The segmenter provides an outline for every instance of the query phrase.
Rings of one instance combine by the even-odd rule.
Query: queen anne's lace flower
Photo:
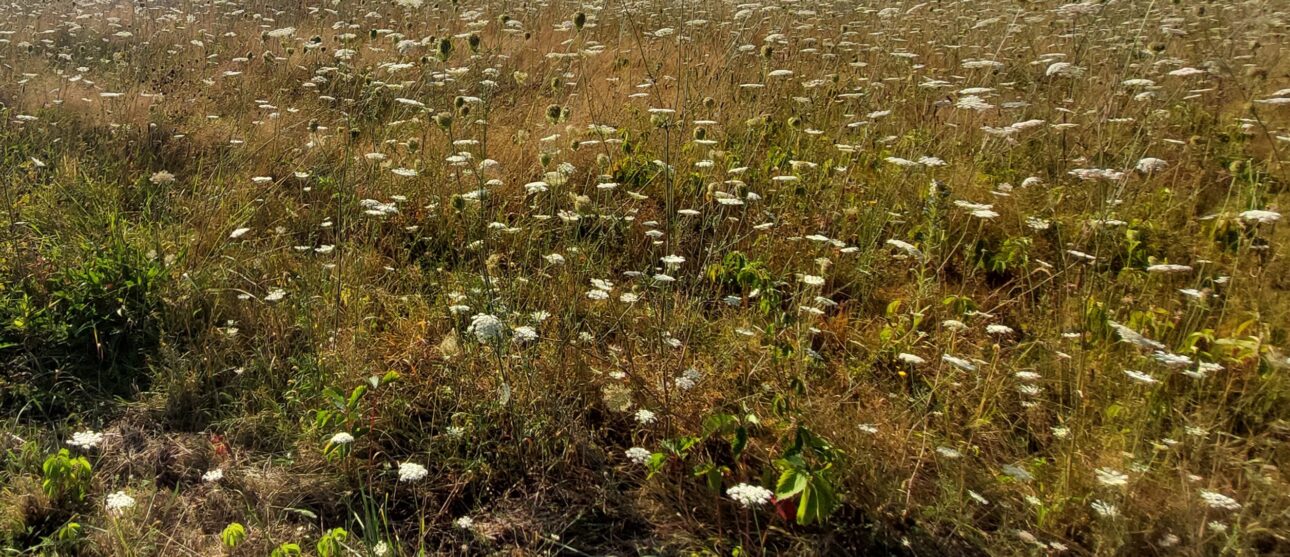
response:
[[[490,343],[504,339],[506,334],[506,329],[502,322],[496,317],[490,314],[477,314],[472,317],[472,322],[468,329],[481,343]]]
[[[741,483],[728,489],[727,494],[735,501],[743,507],[747,508],[762,505],[771,501],[773,494],[770,490],[760,486]]]
[[[428,470],[423,466],[419,464],[410,462],[405,462],[400,464],[398,469],[399,481],[404,482],[408,482],[421,480],[428,474]]]
[[[103,434],[99,432],[95,432],[90,430],[87,430],[74,433],[71,439],[66,444],[83,449],[91,449],[96,447],[103,441]]]
[[[136,500],[123,491],[118,491],[108,495],[105,501],[105,508],[109,514],[118,515],[122,514],[127,510],[135,506]]]

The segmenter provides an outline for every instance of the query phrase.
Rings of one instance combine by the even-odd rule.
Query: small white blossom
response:
[[[626,457],[633,462],[637,464],[645,464],[651,458],[652,454],[649,450],[641,447],[632,447],[625,452]]]
[[[423,466],[419,464],[410,462],[405,462],[400,464],[398,469],[399,481],[404,482],[418,481],[426,477],[429,471]]]
[[[471,325],[468,327],[467,332],[473,333],[479,342],[484,343],[489,343],[501,340],[505,337],[505,327],[497,317],[489,314],[477,314],[472,317]]]
[[[773,494],[770,490],[760,486],[741,483],[728,489],[727,494],[734,500],[743,507],[748,508],[761,505],[769,502],[772,498]]]
[[[91,449],[96,447],[103,441],[103,434],[99,432],[95,432],[90,430],[86,430],[73,433],[72,439],[67,441],[67,444],[82,449]]]
[[[1233,511],[1241,509],[1242,505],[1232,498],[1226,495],[1214,491],[1202,490],[1199,495],[1210,508]]]
[[[114,515],[120,515],[125,511],[135,506],[136,502],[134,498],[130,496],[123,491],[117,491],[107,496],[105,503],[105,507],[108,513]]]

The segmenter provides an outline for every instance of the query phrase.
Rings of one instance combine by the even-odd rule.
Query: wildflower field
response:
[[[1283,0],[817,0],[587,0],[18,0],[0,8],[0,555],[184,556],[657,555],[1290,555],[1290,227],[1282,216],[1290,200],[1290,4]]]

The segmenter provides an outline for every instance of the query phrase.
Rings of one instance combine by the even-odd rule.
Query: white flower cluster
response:
[[[728,489],[726,494],[743,507],[748,508],[765,504],[769,502],[772,498],[773,494],[770,490],[760,486],[741,483]]]
[[[477,339],[482,343],[490,343],[502,340],[506,337],[506,328],[498,318],[490,314],[477,314],[472,317],[472,321],[467,331],[474,334]]]

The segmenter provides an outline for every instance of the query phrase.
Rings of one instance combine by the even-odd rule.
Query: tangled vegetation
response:
[[[0,5],[0,143],[3,147],[0,264],[0,553],[10,555],[825,555],[1290,555],[1290,269],[1286,252],[1290,120],[1289,5],[1278,1],[779,0],[760,2],[485,0],[47,0]]]

